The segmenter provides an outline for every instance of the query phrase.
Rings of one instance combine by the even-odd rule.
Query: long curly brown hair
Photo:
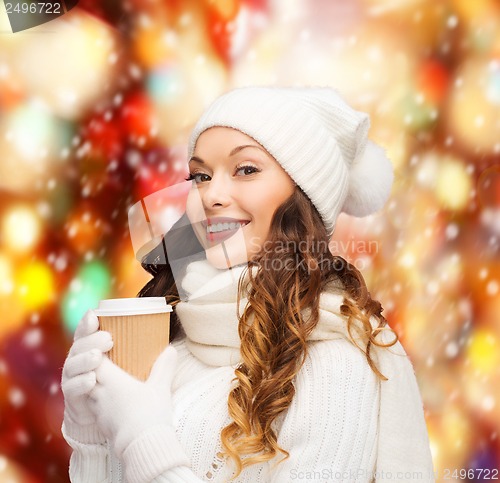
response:
[[[364,342],[362,346],[351,337],[359,349],[365,353],[368,364],[379,378],[386,379],[378,370],[370,354],[372,346],[389,347],[397,342],[397,334],[389,345],[378,342],[376,336],[387,324],[381,304],[371,298],[361,273],[343,258],[332,254],[328,248],[329,237],[317,210],[298,186],[292,196],[277,209],[272,220],[269,236],[260,253],[249,263],[249,267],[257,266],[260,270],[246,270],[239,281],[239,298],[244,291],[249,300],[244,312],[239,315],[239,333],[241,340],[241,362],[235,370],[235,384],[228,397],[228,410],[233,421],[221,431],[221,439],[225,452],[236,464],[236,478],[245,467],[272,459],[280,452],[288,458],[288,451],[279,447],[273,421],[289,407],[295,392],[294,379],[306,359],[308,337],[319,322],[319,296],[329,283],[344,293],[344,302],[339,309],[345,317],[349,334],[352,328],[362,328]],[[180,299],[168,262],[162,253],[165,248],[183,246],[183,250],[193,256],[202,250],[193,240],[192,246],[176,243],[182,231],[172,230],[172,236],[166,236],[163,243],[145,257],[142,266],[154,276],[140,292],[138,296],[165,296],[174,309],[171,319],[171,341],[182,335],[182,329],[175,313],[175,305]],[[378,326],[374,329],[369,320],[372,315],[378,320]],[[244,274],[248,273],[248,284],[243,285]]]

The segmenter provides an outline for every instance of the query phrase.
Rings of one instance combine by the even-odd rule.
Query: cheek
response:
[[[192,226],[195,236],[198,241],[202,246],[206,246],[206,229],[202,226],[200,222],[205,219],[204,211],[199,195],[197,191],[189,192],[186,202],[186,206],[185,210],[187,218]]]
[[[269,226],[273,216],[276,211],[293,193],[293,187],[287,185],[278,187],[274,185],[268,186],[267,195],[260,198],[257,207],[262,218]]]
[[[251,212],[254,222],[252,231],[257,235],[261,237],[267,237],[273,216],[276,210],[281,204],[281,200],[274,197],[267,197],[267,199],[260,199],[255,203]]]
[[[265,183],[253,184],[250,193],[243,190],[239,191],[239,206],[252,216],[252,222],[251,231],[253,235],[263,239],[267,238],[273,216],[276,211],[293,193],[295,189],[295,185],[288,176],[282,178],[280,174],[270,177],[270,183],[267,179]]]
[[[204,220],[204,211],[202,203],[198,191],[192,190],[188,195],[186,202],[186,214],[191,223],[195,223]]]

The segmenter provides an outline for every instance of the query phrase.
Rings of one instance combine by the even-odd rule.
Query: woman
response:
[[[381,304],[371,298],[361,275],[351,264],[329,252],[328,243],[340,211],[361,217],[381,209],[389,194],[393,176],[391,166],[381,149],[367,140],[369,117],[352,109],[330,88],[248,87],[234,90],[220,97],[206,110],[193,130],[189,144],[189,172],[199,201],[188,204],[179,228],[142,261],[154,278],[142,289],[139,296],[165,296],[174,307],[171,323],[171,345],[158,358],[146,383],[135,380],[103,356],[113,346],[109,333],[99,331],[95,315],[90,311],[81,321],[63,371],[62,385],[66,405],[63,434],[74,450],[70,466],[71,481],[182,482],[217,481],[262,482],[314,481],[435,481],[421,401],[411,363],[382,314]],[[164,246],[181,247],[188,264],[177,279],[161,251]],[[184,243],[190,230],[192,243]]]

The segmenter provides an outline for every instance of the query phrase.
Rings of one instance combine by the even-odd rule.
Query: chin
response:
[[[240,250],[236,251],[229,249],[224,250],[221,244],[217,246],[210,248],[206,250],[206,257],[208,262],[213,266],[218,269],[222,270],[229,269],[235,266],[243,264],[248,262],[248,256],[246,251]]]
[[[209,247],[205,246],[205,250],[207,261],[213,266],[218,269],[223,270],[248,262],[248,249],[245,238],[241,229],[232,236],[221,242]]]

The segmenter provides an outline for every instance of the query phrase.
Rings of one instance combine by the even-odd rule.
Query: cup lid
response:
[[[133,315],[142,315],[160,313],[172,312],[172,307],[166,303],[166,299],[163,297],[139,297],[135,298],[129,298],[107,299],[100,301],[97,309],[94,311],[97,316],[110,316]]]

